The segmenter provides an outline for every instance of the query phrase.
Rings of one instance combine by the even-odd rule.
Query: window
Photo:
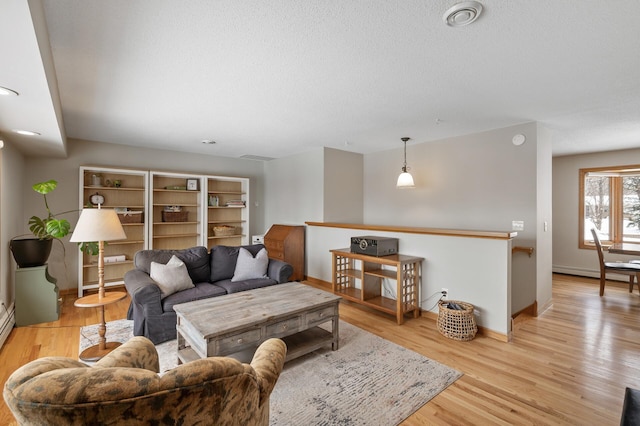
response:
[[[580,169],[580,213],[579,222],[580,248],[593,247],[592,228],[596,228],[602,241],[606,243],[629,242],[640,243],[640,165],[602,168]]]

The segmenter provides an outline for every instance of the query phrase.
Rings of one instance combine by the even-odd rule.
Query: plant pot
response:
[[[52,248],[53,239],[24,238],[10,239],[10,248],[14,258],[19,267],[22,268],[42,266],[46,264]]]

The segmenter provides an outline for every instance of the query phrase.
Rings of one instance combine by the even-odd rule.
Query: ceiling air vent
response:
[[[475,1],[471,1],[467,2],[462,2],[455,5],[446,11],[443,18],[447,25],[454,27],[461,27],[470,24],[476,20],[482,12],[483,6],[479,3]]]
[[[238,158],[259,161],[269,161],[274,159],[275,158],[255,155],[243,155]]]

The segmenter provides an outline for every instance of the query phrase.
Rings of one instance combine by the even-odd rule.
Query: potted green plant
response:
[[[31,189],[43,196],[46,211],[47,215],[43,217],[33,216],[28,221],[29,229],[33,236],[31,237],[18,236],[10,240],[10,248],[15,260],[19,267],[29,267],[42,266],[47,262],[52,246],[53,240],[57,240],[61,243],[64,253],[64,246],[61,239],[70,233],[70,224],[68,220],[59,218],[57,216],[77,211],[77,209],[55,214],[51,210],[48,203],[47,195],[57,188],[57,181],[52,179],[47,181],[34,184]],[[97,254],[97,243],[89,244],[83,243],[80,248],[87,253],[93,254]]]

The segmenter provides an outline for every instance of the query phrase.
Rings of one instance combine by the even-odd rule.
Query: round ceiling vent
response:
[[[446,11],[443,18],[447,25],[454,27],[459,27],[467,25],[475,21],[481,13],[483,8],[481,4],[475,1],[471,1],[467,2],[462,2],[455,5]]]

